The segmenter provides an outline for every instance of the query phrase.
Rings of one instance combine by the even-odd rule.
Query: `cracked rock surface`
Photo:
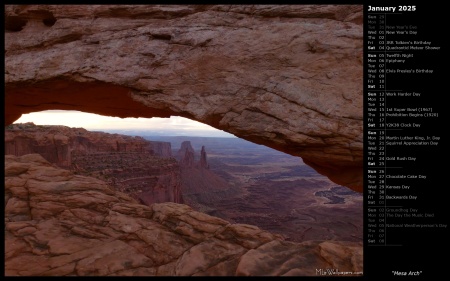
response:
[[[362,272],[362,243],[331,241],[310,241],[299,243],[284,241],[281,237],[262,230],[254,226],[241,224],[231,224],[224,220],[194,211],[189,206],[173,203],[161,203],[145,206],[124,194],[110,189],[102,180],[76,175],[52,165],[38,154],[29,154],[20,157],[5,155],[5,274],[9,276],[75,276],[98,275],[142,276],[241,275],[316,275],[316,269],[336,268],[341,271]]]
[[[110,116],[127,117],[156,117],[183,116],[231,133],[241,138],[303,158],[304,162],[337,183],[362,192],[363,174],[363,98],[362,81],[363,75],[362,50],[363,46],[362,5],[193,5],[189,6],[139,5],[6,5],[5,10],[5,124],[10,124],[26,113],[50,109],[76,110]]]

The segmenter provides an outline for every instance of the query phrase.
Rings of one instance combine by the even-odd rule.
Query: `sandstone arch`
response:
[[[362,188],[363,143],[362,60],[363,37],[362,30],[362,6],[299,5],[293,6],[233,6],[229,5],[207,6],[123,6],[92,5],[88,6],[6,5],[5,10],[5,126],[20,118],[21,114],[49,109],[72,109],[105,115],[123,117],[166,117],[178,115],[202,122],[253,142],[265,145],[303,158],[306,163],[335,182],[361,192]]]

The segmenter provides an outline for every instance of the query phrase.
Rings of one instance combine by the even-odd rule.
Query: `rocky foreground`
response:
[[[5,155],[5,274],[9,276],[16,275],[38,276],[131,275],[181,276],[198,275],[318,275],[317,270],[329,268],[336,269],[340,272],[362,272],[362,243],[329,241],[311,241],[300,243],[284,241],[282,237],[261,230],[255,226],[240,224],[231,224],[224,220],[194,211],[189,206],[173,203],[163,203],[146,206],[139,204],[129,196],[113,190],[104,182],[94,178],[77,175],[54,166],[37,154],[29,154],[20,157]]]

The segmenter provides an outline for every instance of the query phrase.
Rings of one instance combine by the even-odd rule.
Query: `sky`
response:
[[[36,112],[22,115],[15,123],[21,123],[32,122],[37,125],[62,125],[70,127],[81,127],[90,130],[95,131],[116,132],[123,131],[122,133],[128,132],[134,134],[138,131],[144,131],[150,135],[181,136],[223,137],[236,137],[233,135],[214,128],[208,125],[182,117],[174,116],[167,118],[128,118],[110,117],[77,111],[55,110],[48,110],[46,111]]]

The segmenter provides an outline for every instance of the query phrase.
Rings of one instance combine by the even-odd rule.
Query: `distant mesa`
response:
[[[151,152],[155,155],[166,158],[172,157],[172,153],[171,146],[170,142],[152,141],[150,141],[151,145]]]
[[[177,153],[180,159],[184,156],[186,151],[188,151],[194,153],[196,153],[195,152],[192,146],[190,141],[183,141],[181,144],[181,146]]]
[[[207,154],[205,148],[205,146],[202,146],[200,154],[200,158],[198,162],[195,161],[195,151],[192,146],[190,141],[183,141],[180,148],[177,153],[177,156],[179,160],[180,166],[186,168],[194,168],[192,167],[203,169],[209,169],[209,165],[207,161]]]

